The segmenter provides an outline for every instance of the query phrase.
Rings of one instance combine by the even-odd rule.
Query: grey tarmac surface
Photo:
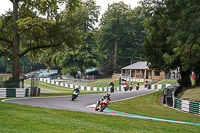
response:
[[[33,106],[49,108],[54,109],[58,109],[76,111],[90,113],[101,114],[119,116],[135,118],[152,120],[164,122],[176,123],[185,124],[189,124],[193,125],[200,126],[200,123],[195,123],[180,121],[171,120],[156,118],[145,116],[141,116],[132,114],[127,114],[109,111],[104,111],[102,112],[96,111],[93,109],[85,107],[91,105],[96,104],[96,103],[102,96],[106,94],[107,93],[103,93],[99,94],[95,94],[83,95],[79,95],[79,96],[75,101],[71,101],[71,96],[48,97],[46,97],[28,98],[14,99],[8,99],[2,100],[5,102],[17,104]],[[150,93],[157,91],[158,90],[137,90],[139,91],[133,90],[135,91],[120,92],[116,92],[111,94],[111,102],[119,101],[132,98]]]
[[[17,104],[25,105],[42,107],[54,109],[58,109],[75,111],[91,113],[104,114],[109,114],[106,112],[99,112],[92,109],[87,108],[85,107],[92,104],[96,104],[96,103],[102,96],[106,94],[107,93],[103,93],[99,94],[93,94],[83,95],[79,95],[78,98],[73,101],[71,101],[71,96],[67,96],[49,97],[45,97],[29,98],[7,99],[3,101],[6,102]],[[119,92],[111,93],[111,102],[117,101],[119,100],[131,98],[149,93],[155,92],[157,90],[137,90],[139,91],[135,91]],[[116,114],[112,114],[108,113],[111,115],[118,115]]]

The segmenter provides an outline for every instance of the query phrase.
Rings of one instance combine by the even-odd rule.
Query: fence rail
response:
[[[200,102],[196,102],[192,101],[184,100],[177,98],[175,94],[176,94],[176,92],[180,86],[180,84],[173,84],[164,89],[163,94],[163,104],[167,104],[169,106],[185,112],[196,114],[200,115]]]

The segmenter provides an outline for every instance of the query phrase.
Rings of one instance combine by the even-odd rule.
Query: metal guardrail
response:
[[[200,103],[199,102],[195,102],[191,101],[183,100],[176,98],[174,100],[174,106],[173,107],[177,109],[182,111],[191,113],[196,114],[200,114]]]
[[[0,98],[16,97],[26,97],[30,96],[30,88],[0,88]]]
[[[177,90],[180,86],[180,84],[173,84],[164,89],[163,94],[163,104],[167,104],[169,106],[185,112],[196,114],[200,114],[200,102],[189,101],[180,99],[176,97],[176,92]]]

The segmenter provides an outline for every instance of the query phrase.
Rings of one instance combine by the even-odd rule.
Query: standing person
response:
[[[137,83],[136,88],[136,90],[139,90],[139,83]]]
[[[114,93],[114,83],[111,81],[109,85],[111,93]]]

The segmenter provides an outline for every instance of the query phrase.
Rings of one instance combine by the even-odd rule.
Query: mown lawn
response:
[[[135,98],[123,101],[115,102],[116,103],[111,103],[111,105],[109,108],[109,109],[123,112],[140,115],[145,116],[160,118],[173,120],[190,122],[199,123],[200,123],[200,116],[194,115],[195,114],[184,113],[168,107],[164,106],[159,103],[160,102],[159,97],[162,93],[162,90],[160,90],[160,91],[142,96]],[[200,126],[199,128],[199,133],[200,131]]]
[[[139,133],[148,132],[155,133],[159,132],[166,133],[173,132],[173,133],[177,132],[186,133],[190,132],[194,133],[194,132],[198,133],[200,131],[200,127],[195,126],[191,125],[180,124],[161,122],[149,120],[145,120],[130,118],[115,116],[100,115],[88,113],[76,112],[64,110],[60,110],[50,109],[38,107],[34,107],[22,105],[18,105],[9,103],[0,102],[0,132],[5,133],[53,133],[51,132],[58,133],[72,133],[70,132],[80,133],[84,132],[89,133],[103,133],[101,132],[110,133],[130,133],[135,132]],[[127,106],[123,107],[127,109]],[[113,106],[113,103],[110,105]],[[178,113],[175,115],[179,115]]]

